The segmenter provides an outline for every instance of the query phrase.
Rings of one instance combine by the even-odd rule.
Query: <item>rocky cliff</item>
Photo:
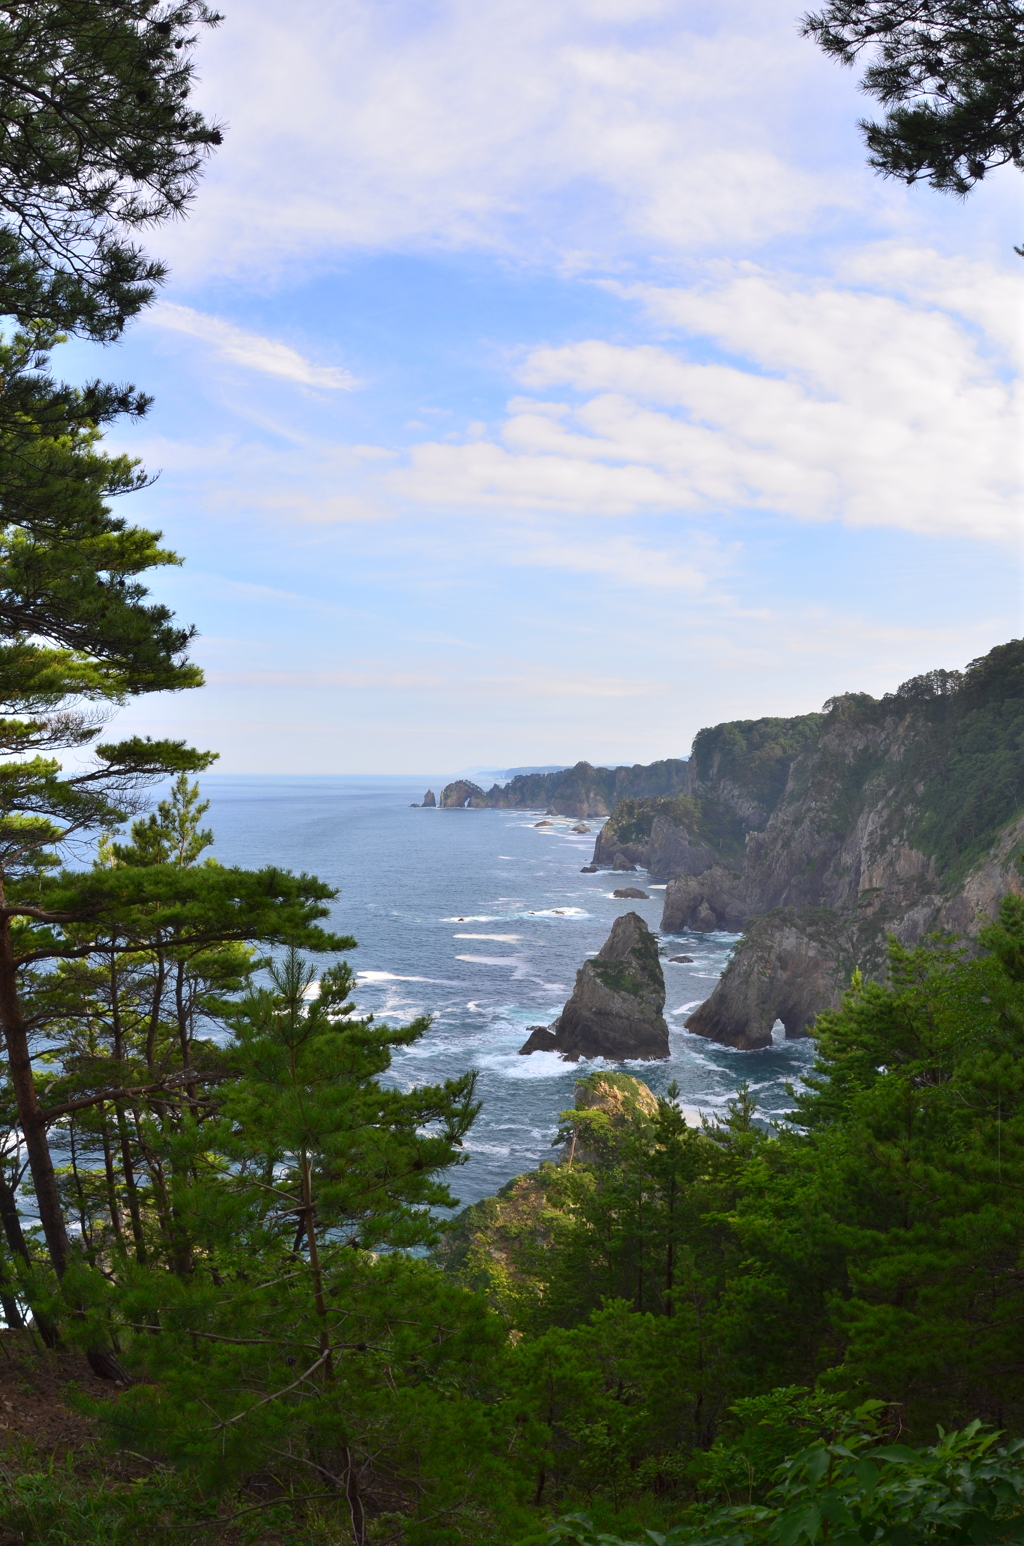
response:
[[[629,797],[671,797],[682,787],[687,775],[686,762],[680,759],[667,759],[648,765],[620,766],[614,769],[595,767],[583,760],[572,768],[554,772],[518,775],[502,787],[496,783],[486,792],[464,779],[449,785],[442,791],[440,804],[444,807],[543,809],[549,813],[580,818],[607,816],[617,802]]]
[[[673,799],[632,799],[617,807],[598,839],[594,861],[610,868],[620,856],[667,880],[663,930],[748,929],[714,994],[686,1023],[692,1032],[747,1049],[768,1044],[775,1019],[782,1019],[788,1035],[804,1034],[818,1010],[836,1002],[854,967],[871,976],[882,972],[888,935],[910,946],[933,930],[959,932],[969,942],[1006,892],[1021,889],[1019,859],[1024,841],[1024,641],[1014,641],[973,662],[964,673],[934,670],[878,700],[855,692],[829,700],[820,714],[719,725],[696,736],[683,788]]]
[[[443,787],[439,802],[439,807],[448,809],[479,808],[486,806],[487,801],[483,791],[479,786],[469,780],[458,780]]]
[[[609,936],[596,957],[587,960],[578,971],[573,993],[551,1028],[536,1027],[520,1051],[524,1056],[536,1051],[555,1051],[568,1061],[599,1057],[614,1061],[667,1058],[669,1054],[668,1031],[664,1018],[665,988],[657,941],[643,919],[631,911],[616,919]]]

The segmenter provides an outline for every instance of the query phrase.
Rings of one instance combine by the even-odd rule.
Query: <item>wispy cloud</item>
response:
[[[262,691],[278,689],[288,692],[305,689],[367,690],[373,692],[438,692],[460,698],[493,698],[495,694],[530,699],[630,699],[664,695],[668,687],[662,682],[583,673],[512,672],[505,674],[484,675],[461,672],[424,672],[377,667],[364,669],[256,670],[208,673],[210,685],[253,688]]]
[[[692,596],[704,591],[708,576],[698,563],[682,561],[677,553],[652,547],[625,537],[603,536],[593,542],[559,539],[552,534],[537,533],[520,541],[517,551],[504,560],[530,566],[595,576],[611,581],[624,590],[636,589],[683,593]]]
[[[338,367],[315,365],[288,344],[240,328],[220,318],[175,303],[163,302],[147,315],[149,324],[197,338],[214,349],[222,357],[244,368],[283,378],[310,387],[334,390],[352,390],[360,384],[352,374]]]
[[[839,520],[851,527],[887,526],[925,535],[962,535],[1019,542],[1024,504],[1024,460],[1019,449],[1023,394],[1012,373],[1004,311],[978,305],[956,274],[932,285],[923,299],[823,280],[808,282],[748,271],[715,286],[618,288],[641,303],[662,329],[684,336],[684,348],[592,340],[532,350],[519,371],[520,380],[545,398],[514,397],[498,436],[460,444],[432,441],[414,447],[409,466],[385,477],[392,488],[425,503],[614,516],[673,510],[694,513],[748,509],[815,521]],[[1003,299],[1021,302],[1022,284],[989,271]],[[888,266],[901,289],[914,265],[908,256]],[[707,352],[707,340],[725,357],[719,362],[694,361],[695,345]],[[552,388],[573,394],[565,402],[550,401]]]
[[[188,225],[187,239],[171,234],[176,272],[279,274],[282,267],[317,268],[345,249],[414,244],[511,252],[591,270],[611,254],[706,251],[726,242],[748,250],[852,207],[866,185],[879,212],[899,204],[900,193],[873,183],[869,173],[837,179],[833,127],[849,135],[857,114],[854,84],[797,35],[792,0],[729,0],[729,4],[591,0],[443,0],[427,8],[415,0],[351,0],[341,10],[327,0],[308,0],[284,13],[268,0],[250,0],[245,23],[204,41],[203,95],[232,126]],[[819,115],[812,155],[795,160],[787,103],[797,97],[813,104]]]

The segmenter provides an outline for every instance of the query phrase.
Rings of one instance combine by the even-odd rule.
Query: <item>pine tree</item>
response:
[[[863,75],[862,88],[878,99],[886,111],[885,122],[861,122],[872,165],[884,174],[911,183],[925,178],[932,187],[964,197],[992,168],[1008,163],[1024,168],[1024,12],[1018,0],[831,0],[823,9],[805,16],[802,29],[830,55],[851,66],[868,50],[873,56]]]
[[[0,200],[0,312],[25,324],[39,319],[105,342],[117,337],[128,320],[150,301],[166,270],[134,244],[133,233],[181,214],[191,199],[204,160],[222,133],[187,103],[194,77],[195,28],[215,25],[221,18],[200,0],[6,0],[0,11]]]

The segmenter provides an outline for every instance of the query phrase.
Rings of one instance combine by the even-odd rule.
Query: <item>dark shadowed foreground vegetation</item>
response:
[[[355,1014],[346,966],[315,972],[291,949],[256,978],[251,944],[191,945],[173,907],[151,902],[154,936],[126,947],[109,928],[46,925],[47,937],[74,939],[76,954],[23,980],[24,1018],[48,1027],[37,1073],[69,1244],[60,1274],[39,1235],[7,1210],[3,1292],[9,1323],[33,1320],[37,1345],[106,1353],[118,1375],[69,1400],[91,1415],[96,1448],[52,1466],[42,1451],[6,1451],[0,1521],[28,1542],[237,1541],[464,1543],[665,1539],[674,1543],[997,1541],[1024,1539],[1024,1362],[1021,1358],[1024,1114],[1024,900],[1009,898],[972,961],[946,943],[892,953],[889,985],[853,983],[842,1007],[820,1020],[818,1069],[785,1130],[766,1132],[746,1091],[723,1122],[697,1129],[626,1076],[590,1076],[581,1097],[610,1095],[566,1113],[558,1159],[437,1230],[474,1110],[472,1078],[401,1092],[386,1081],[391,1049],[423,1034],[423,1023],[392,1030]],[[174,897],[173,872],[223,873],[202,858],[201,812],[185,775],[155,817],[136,821],[130,843],[103,846],[97,873],[168,872],[149,895]],[[20,1171],[11,1096],[4,1195],[14,1198]]]

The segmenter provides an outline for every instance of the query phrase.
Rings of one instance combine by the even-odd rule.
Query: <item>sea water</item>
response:
[[[518,1054],[529,1027],[552,1022],[570,994],[578,966],[601,947],[617,915],[634,909],[658,932],[665,890],[644,875],[580,874],[591,858],[600,821],[588,821],[589,834],[574,834],[575,819],[557,818],[543,827],[544,811],[412,809],[428,785],[424,777],[205,776],[201,782],[220,862],[254,868],[272,865],[317,875],[339,891],[326,927],[356,937],[357,1004],[382,1020],[399,1025],[427,1013],[431,1027],[417,1043],[395,1055],[392,1073],[402,1089],[476,1071],[482,1109],[466,1143],[469,1161],[452,1179],[463,1204],[492,1193],[512,1177],[551,1157],[560,1113],[573,1104],[573,1082],[583,1074],[611,1065],[639,1076],[657,1093],[676,1080],[689,1119],[718,1116],[746,1080],[764,1118],[778,1117],[791,1106],[785,1084],[798,1082],[814,1055],[810,1040],[785,1041],[778,1027],[771,1048],[739,1053],[686,1033],[682,1021],[713,990],[738,935],[681,933],[661,937],[669,955],[691,955],[692,965],[664,961],[671,1054],[667,1062],[566,1063],[553,1053]],[[648,893],[648,901],[614,899],[613,887],[633,884]]]

